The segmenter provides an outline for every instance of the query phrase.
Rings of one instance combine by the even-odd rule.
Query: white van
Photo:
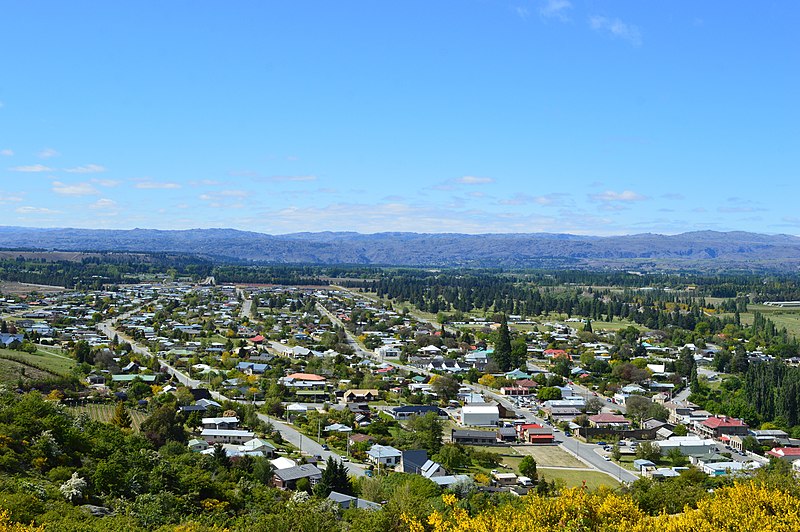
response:
[[[518,476],[517,482],[520,486],[527,487],[531,487],[533,484],[532,480],[528,477],[524,476],[520,476],[519,478]]]

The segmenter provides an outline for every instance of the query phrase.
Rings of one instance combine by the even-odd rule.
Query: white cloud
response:
[[[181,188],[181,184],[170,182],[157,182],[149,180],[145,180],[143,181],[139,181],[135,186],[136,188],[141,189],[177,189]]]
[[[0,194],[0,204],[3,204],[15,202],[21,202],[23,199],[21,195],[5,195],[1,193]]]
[[[92,179],[91,182],[100,186],[106,187],[108,188],[115,187],[121,184],[121,182],[117,180],[103,179]]]
[[[54,210],[47,208],[28,206],[23,206],[16,209],[15,212],[22,214],[57,214],[61,211]]]
[[[524,20],[528,20],[530,13],[528,9],[522,6],[517,6],[513,9],[517,15]]]
[[[541,16],[549,18],[557,18],[564,21],[568,20],[566,13],[572,6],[571,2],[567,0],[548,0],[540,7],[539,12]]]
[[[497,202],[502,205],[512,205],[535,204],[542,206],[554,206],[562,203],[568,194],[562,193],[554,193],[536,196],[523,193],[517,193],[512,198],[500,200]]]
[[[14,151],[10,149],[3,149],[1,150],[0,151],[0,155],[9,157],[14,155]]]
[[[90,183],[80,183],[68,184],[57,181],[52,182],[52,190],[57,194],[65,196],[82,196],[95,195],[99,193]]]
[[[44,148],[37,153],[37,157],[43,159],[47,159],[61,155],[59,152],[51,148]]]
[[[246,191],[240,190],[223,190],[216,194],[221,196],[230,197],[243,198],[249,195]]]
[[[66,172],[83,174],[90,173],[101,173],[106,171],[107,169],[103,166],[95,164],[89,164],[85,165],[67,169],[65,169]]]
[[[601,32],[607,32],[613,36],[627,41],[635,46],[639,46],[642,42],[641,33],[637,26],[624,23],[619,19],[615,18],[613,19],[601,16],[591,16],[589,19],[590,26],[595,30]]]
[[[454,183],[472,185],[493,183],[495,179],[487,177],[467,176],[463,176],[463,177],[456,179]]]
[[[41,172],[50,172],[55,171],[51,168],[40,164],[36,164],[34,165],[18,166],[10,168],[9,171],[34,173]]]
[[[266,178],[271,181],[284,182],[300,182],[315,181],[318,177],[311,175],[301,175],[297,176],[273,176]]]
[[[97,201],[90,205],[90,208],[98,210],[105,210],[114,209],[118,206],[117,202],[111,199],[107,198],[102,198],[97,200]]]
[[[602,193],[589,195],[593,201],[606,202],[629,202],[642,201],[648,198],[631,190],[626,190],[622,192],[606,191]]]

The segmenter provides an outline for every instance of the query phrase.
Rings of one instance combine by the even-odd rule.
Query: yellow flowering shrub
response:
[[[699,502],[697,510],[688,508],[681,514],[650,516],[641,511],[630,497],[605,490],[590,491],[582,488],[565,489],[559,497],[547,498],[532,493],[524,497],[522,509],[507,506],[494,507],[473,517],[457,505],[454,495],[443,495],[445,510],[433,512],[425,523],[404,515],[403,521],[411,532],[417,532],[596,532],[710,532],[729,531],[800,532],[800,499],[780,491],[744,483],[719,490],[713,495]]]
[[[44,532],[44,527],[37,527],[33,525],[25,525],[11,522],[9,512],[6,510],[0,510],[0,532]]]

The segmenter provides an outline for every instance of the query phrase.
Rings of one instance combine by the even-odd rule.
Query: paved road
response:
[[[322,446],[312,439],[302,434],[292,427],[281,421],[263,414],[258,414],[259,418],[264,421],[272,424],[275,429],[280,432],[284,440],[290,443],[302,451],[310,455],[317,455],[322,457],[323,461],[327,461],[328,457],[332,457],[336,460],[343,460],[340,455],[332,451],[325,451]],[[354,476],[361,477],[366,476],[365,469],[359,465],[352,462],[344,462],[349,474]]]
[[[252,303],[252,299],[248,298],[246,292],[239,288],[237,288],[237,292],[243,299],[243,303],[240,312],[240,318],[249,318],[251,315]]]

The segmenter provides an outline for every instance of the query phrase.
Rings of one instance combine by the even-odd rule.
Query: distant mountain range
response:
[[[788,235],[768,235],[744,232],[699,231],[675,235],[641,234],[625,236],[601,237],[541,233],[523,234],[375,233],[329,232],[274,235],[230,229],[158,230],[144,229],[122,230],[52,229],[0,227],[0,248],[75,251],[177,252],[197,255],[220,262],[239,262],[383,265],[441,267],[454,266],[522,268],[598,268],[652,270],[698,270],[797,271],[800,267],[800,238]]]

